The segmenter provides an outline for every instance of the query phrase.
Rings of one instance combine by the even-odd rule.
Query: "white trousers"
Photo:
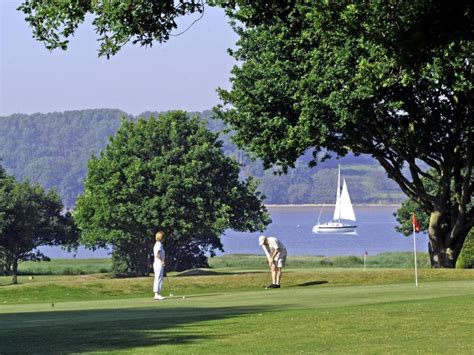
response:
[[[153,264],[154,274],[154,279],[153,290],[154,292],[159,294],[161,291],[163,282],[164,272],[164,268],[161,263],[155,263]]]

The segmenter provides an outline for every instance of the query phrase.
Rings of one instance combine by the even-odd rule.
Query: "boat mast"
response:
[[[340,179],[340,165],[338,165],[338,173],[337,186],[336,203],[336,207],[334,219],[340,222],[341,210],[341,199],[340,192],[341,194]]]

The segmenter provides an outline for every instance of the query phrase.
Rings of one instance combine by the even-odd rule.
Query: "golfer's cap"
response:
[[[259,237],[259,245],[263,245],[266,239],[266,236],[262,235]]]

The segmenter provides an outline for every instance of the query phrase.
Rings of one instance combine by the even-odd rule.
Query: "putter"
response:
[[[267,273],[265,281],[264,289],[267,290],[269,288],[268,284],[269,280],[268,282],[270,274],[271,271],[269,270]]]
[[[166,277],[169,291],[169,296],[172,297],[173,295],[171,292],[171,290],[169,278],[167,274],[166,273]]]

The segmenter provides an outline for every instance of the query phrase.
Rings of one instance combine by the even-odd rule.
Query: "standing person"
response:
[[[282,272],[282,268],[285,266],[286,262],[287,252],[286,248],[282,242],[275,237],[267,237],[263,235],[259,237],[259,245],[261,245],[267,257],[272,275],[272,284],[267,288],[280,288],[280,284]]]
[[[156,241],[153,248],[154,260],[153,266],[154,272],[154,279],[153,290],[155,294],[154,297],[155,300],[164,300],[165,298],[160,294],[161,292],[163,282],[165,263],[165,251],[162,243],[165,237],[164,232],[160,231],[156,233],[155,238]]]

